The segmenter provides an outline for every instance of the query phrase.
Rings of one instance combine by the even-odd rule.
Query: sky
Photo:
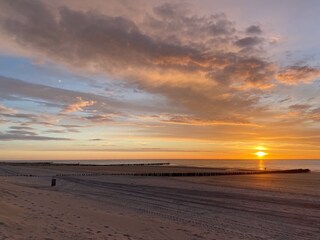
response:
[[[320,30],[318,26],[320,19],[320,3],[316,0],[200,0],[196,1],[98,0],[0,0],[0,160],[119,159],[255,159],[257,151],[264,151],[269,159],[320,159]]]

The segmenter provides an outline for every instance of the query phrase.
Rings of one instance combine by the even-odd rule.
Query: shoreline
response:
[[[3,164],[14,164],[41,165],[71,165],[100,166],[118,166],[133,165],[133,164],[137,166],[142,165],[156,165],[171,166],[180,167],[203,168],[226,169],[232,169],[235,171],[241,171],[245,170],[249,171],[254,170],[262,170],[266,168],[269,170],[277,170],[298,169],[302,168],[309,169],[314,172],[320,172],[320,160],[271,160],[267,159],[235,160],[185,160],[143,160],[138,160],[89,160],[83,160],[69,161],[65,160],[53,161],[42,160],[34,161],[0,161],[0,166]]]
[[[134,163],[106,164],[97,164],[91,163],[93,164],[79,163],[68,163],[48,162],[0,162],[0,165],[22,166],[161,166],[170,165],[170,163],[166,162],[146,163]]]
[[[148,163],[138,164],[134,163],[130,164],[93,165],[83,164],[73,164],[65,163],[61,164],[51,163],[45,163],[41,162],[37,163],[10,163],[8,164],[0,162],[0,176],[48,177],[82,176],[101,176],[105,175],[120,176],[133,176],[156,177],[191,177],[216,176],[239,175],[266,174],[289,174],[308,173],[312,170],[303,168],[295,169],[273,170],[253,170],[243,169],[225,168],[203,167],[182,166],[172,165],[169,163]],[[52,172],[46,175],[42,173],[40,175],[36,172],[40,169],[45,169]],[[29,171],[20,171],[25,168]],[[58,172],[63,169],[62,173]]]

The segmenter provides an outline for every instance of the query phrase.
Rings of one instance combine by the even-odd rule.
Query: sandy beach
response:
[[[158,177],[124,176],[66,176],[58,178],[56,187],[50,187],[52,175],[66,173],[115,172],[119,171],[128,172],[133,171],[131,166],[104,167],[72,166],[12,166],[0,165],[0,239],[139,239],[267,239],[320,239],[320,173],[313,172],[304,174],[284,174],[196,177]],[[158,166],[135,166],[134,171],[142,172],[160,169],[164,171],[185,171],[184,167]],[[17,173],[37,175],[41,177],[4,176]],[[193,171],[208,171],[198,168]]]

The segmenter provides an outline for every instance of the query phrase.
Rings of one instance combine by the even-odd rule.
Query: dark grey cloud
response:
[[[258,37],[245,37],[240,39],[235,42],[235,45],[241,48],[248,48],[253,47],[257,45],[258,45],[263,42],[263,39]]]
[[[161,122],[176,124],[181,124],[199,126],[219,126],[225,125],[225,126],[229,125],[240,126],[238,125],[245,126],[256,126],[258,125],[252,123],[247,119],[242,118],[240,119],[231,118],[229,119],[222,119],[219,121],[206,120],[206,119],[183,115],[177,115],[175,116],[170,116],[169,118],[160,120],[163,121]]]
[[[69,141],[72,139],[68,138],[63,138],[51,137],[35,135],[25,134],[18,134],[4,133],[0,133],[0,141],[28,141],[26,140],[35,141]]]
[[[293,104],[295,105],[291,105],[290,104],[289,109],[299,111],[304,111],[309,109],[313,106],[309,104]]]
[[[27,120],[31,122],[38,122],[39,120],[39,115],[34,114],[30,113],[8,113],[10,114],[5,113],[4,114],[0,114],[2,116],[7,118],[22,119]]]
[[[31,127],[25,126],[21,123],[17,123],[18,125],[11,126],[7,128],[6,132],[0,132],[0,141],[4,141],[25,140],[33,140],[38,141],[42,140],[47,141],[54,140],[58,141],[59,140],[71,140],[70,138],[58,137],[45,136],[39,135],[35,129]],[[10,124],[15,124],[15,123],[11,121]]]
[[[134,63],[137,64],[145,64],[159,57],[181,57],[191,55],[195,55],[197,52],[191,48],[177,45],[172,45],[157,41],[149,37],[141,32],[134,22],[123,17],[112,17],[96,13],[91,11],[87,12],[75,11],[65,7],[60,8],[58,21],[43,3],[37,0],[32,1],[28,0],[25,1],[17,0],[10,1],[4,0],[1,2],[15,11],[17,18],[10,18],[2,19],[1,24],[8,33],[14,34],[18,42],[26,47],[35,47],[43,53],[62,60],[66,60],[73,64],[88,65],[90,61],[94,60],[98,67],[109,68],[108,70],[112,71],[114,67],[119,67],[119,64],[126,64],[129,66]],[[101,62],[96,62],[97,57],[109,62],[100,67]],[[42,17],[47,20],[41,21]]]
[[[248,26],[250,27],[246,28],[246,33],[249,34],[262,34],[262,31],[259,25],[251,25],[253,26]]]
[[[196,149],[189,149],[163,148],[154,147],[146,148],[100,148],[94,148],[82,147],[78,149],[53,149],[55,150],[49,149],[49,151],[85,151],[104,152],[203,152],[202,150]],[[207,150],[204,152],[211,152],[211,150]]]
[[[62,129],[58,130],[47,130],[43,132],[47,133],[62,134],[64,134],[68,132],[65,130],[60,130]]]
[[[151,34],[155,34],[162,39],[166,38],[167,40],[174,39],[175,36],[194,42],[203,41],[214,42],[219,43],[214,39],[220,38],[226,40],[231,39],[233,34],[236,32],[235,23],[229,20],[228,19],[225,14],[221,13],[216,14],[212,14],[208,16],[197,16],[191,11],[192,7],[182,3],[165,3],[154,8],[154,15],[149,15],[145,20],[144,24],[148,27]],[[184,39],[179,41],[185,41]]]
[[[280,100],[279,99],[279,103],[283,103],[288,101],[291,100],[291,97],[286,97],[284,98]]]
[[[6,132],[9,134],[13,135],[17,135],[32,136],[36,136],[38,135],[34,132],[21,130],[10,130]]]
[[[70,129],[78,128],[83,127],[81,125],[77,125],[67,124],[62,124],[59,126],[64,127]]]
[[[31,129],[31,131],[35,129],[31,127],[21,126],[11,126],[10,129],[17,130],[21,130],[30,131]]]
[[[265,60],[265,59],[253,56],[244,58],[239,61],[238,57],[234,57],[231,53],[228,57],[228,63],[222,68],[208,73],[211,78],[213,78],[221,84],[229,86],[233,84],[239,84],[244,83],[253,87],[259,86],[263,88],[263,87],[267,87],[271,85],[274,72],[274,68],[273,64]]]
[[[113,121],[113,117],[115,117],[111,114],[94,114],[84,117],[84,119],[89,120],[96,123],[106,123],[111,122]]]

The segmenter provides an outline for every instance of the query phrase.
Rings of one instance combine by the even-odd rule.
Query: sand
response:
[[[130,167],[100,167],[32,166],[6,166],[0,165],[0,239],[190,239],[320,239],[320,173],[225,176],[203,177],[145,177],[123,176],[69,176],[57,179],[57,187],[50,187],[51,176],[60,173],[98,172],[133,171]],[[40,175],[43,177],[27,177],[3,176],[17,173]],[[135,167],[135,171],[157,170],[153,167]],[[186,169],[176,167],[174,171],[183,171]],[[162,167],[168,172],[170,166]]]

